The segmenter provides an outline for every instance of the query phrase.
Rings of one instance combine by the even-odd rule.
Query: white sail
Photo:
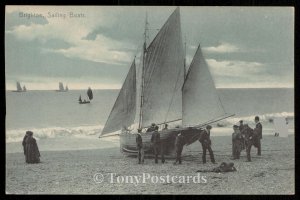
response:
[[[283,117],[278,117],[274,118],[275,133],[279,133],[279,136],[282,137],[288,137],[288,125],[286,119]]]
[[[113,107],[105,125],[102,131],[101,135],[113,132],[120,130],[125,126],[126,127],[130,126],[134,121],[135,116],[136,112],[136,71],[135,60],[134,60],[129,71],[121,89]]]
[[[211,120],[215,119],[219,117],[225,116],[225,112],[218,95],[208,66],[202,54],[201,49],[199,45],[193,59],[186,77],[186,79],[182,89],[183,101],[183,107],[182,120],[183,126],[193,126],[206,123]]]
[[[143,95],[142,118],[142,126],[144,127],[148,126],[153,122],[160,123],[177,119],[180,119],[182,114],[181,89],[184,77],[184,55],[181,32],[180,17],[179,8],[177,8],[168,19],[147,49],[146,53],[144,69],[144,90]]]
[[[17,91],[22,91],[22,86],[21,88],[20,82],[18,82],[16,83]]]
[[[64,91],[63,83],[61,82],[59,82],[59,89],[60,91]]]

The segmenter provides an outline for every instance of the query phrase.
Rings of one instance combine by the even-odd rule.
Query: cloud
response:
[[[250,62],[235,60],[228,60],[218,61],[214,59],[206,59],[207,62],[209,66],[211,66],[212,73],[221,76],[236,76],[240,77],[245,76],[249,76],[261,73],[263,70],[264,72],[264,66],[266,66],[262,63],[256,62]]]
[[[203,50],[210,53],[224,53],[239,52],[241,49],[238,47],[232,44],[226,43],[224,42],[218,45],[219,46],[204,47]]]

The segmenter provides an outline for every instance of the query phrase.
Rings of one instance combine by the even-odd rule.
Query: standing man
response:
[[[232,135],[232,143],[233,155],[233,159],[239,159],[240,157],[240,153],[242,149],[242,136],[238,126],[236,125],[233,126],[234,133]]]
[[[136,141],[138,153],[137,158],[138,156],[138,164],[144,163],[144,152],[142,138],[141,133],[142,129],[140,128],[139,127],[138,132],[136,137]]]
[[[174,165],[177,164],[178,161],[180,165],[182,163],[181,159],[181,155],[185,141],[184,140],[184,136],[180,133],[179,133],[176,138],[175,143],[176,161],[175,159]]]
[[[161,148],[160,133],[158,131],[158,126],[156,126],[151,138],[151,141],[155,157],[155,163],[158,163],[158,155],[160,150],[161,150],[161,154],[162,162],[163,164],[165,160],[164,159],[164,155],[163,148]]]
[[[202,159],[204,165],[206,162],[206,152],[208,149],[210,157],[211,161],[211,162],[215,164],[215,161],[213,152],[211,148],[210,131],[212,128],[212,126],[208,125],[207,124],[206,129],[203,130],[200,136],[200,137],[199,141],[202,145],[203,152]]]
[[[261,156],[261,147],[262,131],[262,126],[260,122],[259,123],[259,118],[257,115],[255,118],[256,128],[255,126],[254,131],[255,141],[257,145],[256,145],[258,149],[257,155],[260,156]]]
[[[242,132],[244,128],[243,120],[240,120],[239,122],[240,124],[238,128],[239,128],[240,132]],[[241,150],[244,150],[246,148],[245,141],[242,137],[242,144],[241,142],[242,147],[241,145]]]

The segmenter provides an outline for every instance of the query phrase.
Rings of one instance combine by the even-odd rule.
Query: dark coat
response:
[[[22,143],[24,154],[25,156],[26,154],[26,140],[28,136],[27,134],[26,134],[23,139]]]
[[[29,163],[36,163],[40,162],[40,154],[36,141],[33,137],[30,136],[25,139],[25,154],[26,162]]]
[[[200,136],[199,140],[201,144],[207,146],[207,145],[211,145],[210,134],[205,128],[200,135]]]
[[[155,144],[159,144],[160,142],[160,134],[156,131],[154,132],[153,133],[151,138],[151,142]]]
[[[183,135],[179,135],[181,136],[177,136],[175,142],[175,146],[176,152],[182,151],[182,149],[185,143],[185,139]]]
[[[142,148],[143,144],[142,142],[142,138],[140,134],[137,134],[136,139],[137,148],[139,149]]]
[[[254,133],[257,137],[258,139],[262,139],[262,126],[260,122],[259,121],[256,125],[256,127],[254,129]]]

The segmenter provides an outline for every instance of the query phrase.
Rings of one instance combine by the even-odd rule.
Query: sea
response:
[[[67,92],[59,92],[47,90],[29,91],[25,92],[18,92],[6,91],[6,151],[9,153],[22,151],[21,142],[27,130],[32,130],[41,150],[48,151],[90,149],[105,148],[118,146],[118,136],[106,137],[99,139],[99,136],[117,97],[119,90],[93,90],[94,97],[90,104],[79,104],[78,99],[81,94],[82,99],[87,99],[86,90],[70,90]],[[250,126],[254,128],[254,118],[257,114],[260,118],[264,128],[263,134],[274,134],[274,126],[273,121],[274,117],[284,117],[288,122],[289,133],[294,134],[294,89],[288,88],[268,88],[260,89],[254,88],[244,89],[223,88],[217,90],[223,106],[227,113],[235,114],[234,116],[214,124],[214,136],[223,135],[231,135],[232,131],[232,125],[237,123],[241,119]]]

